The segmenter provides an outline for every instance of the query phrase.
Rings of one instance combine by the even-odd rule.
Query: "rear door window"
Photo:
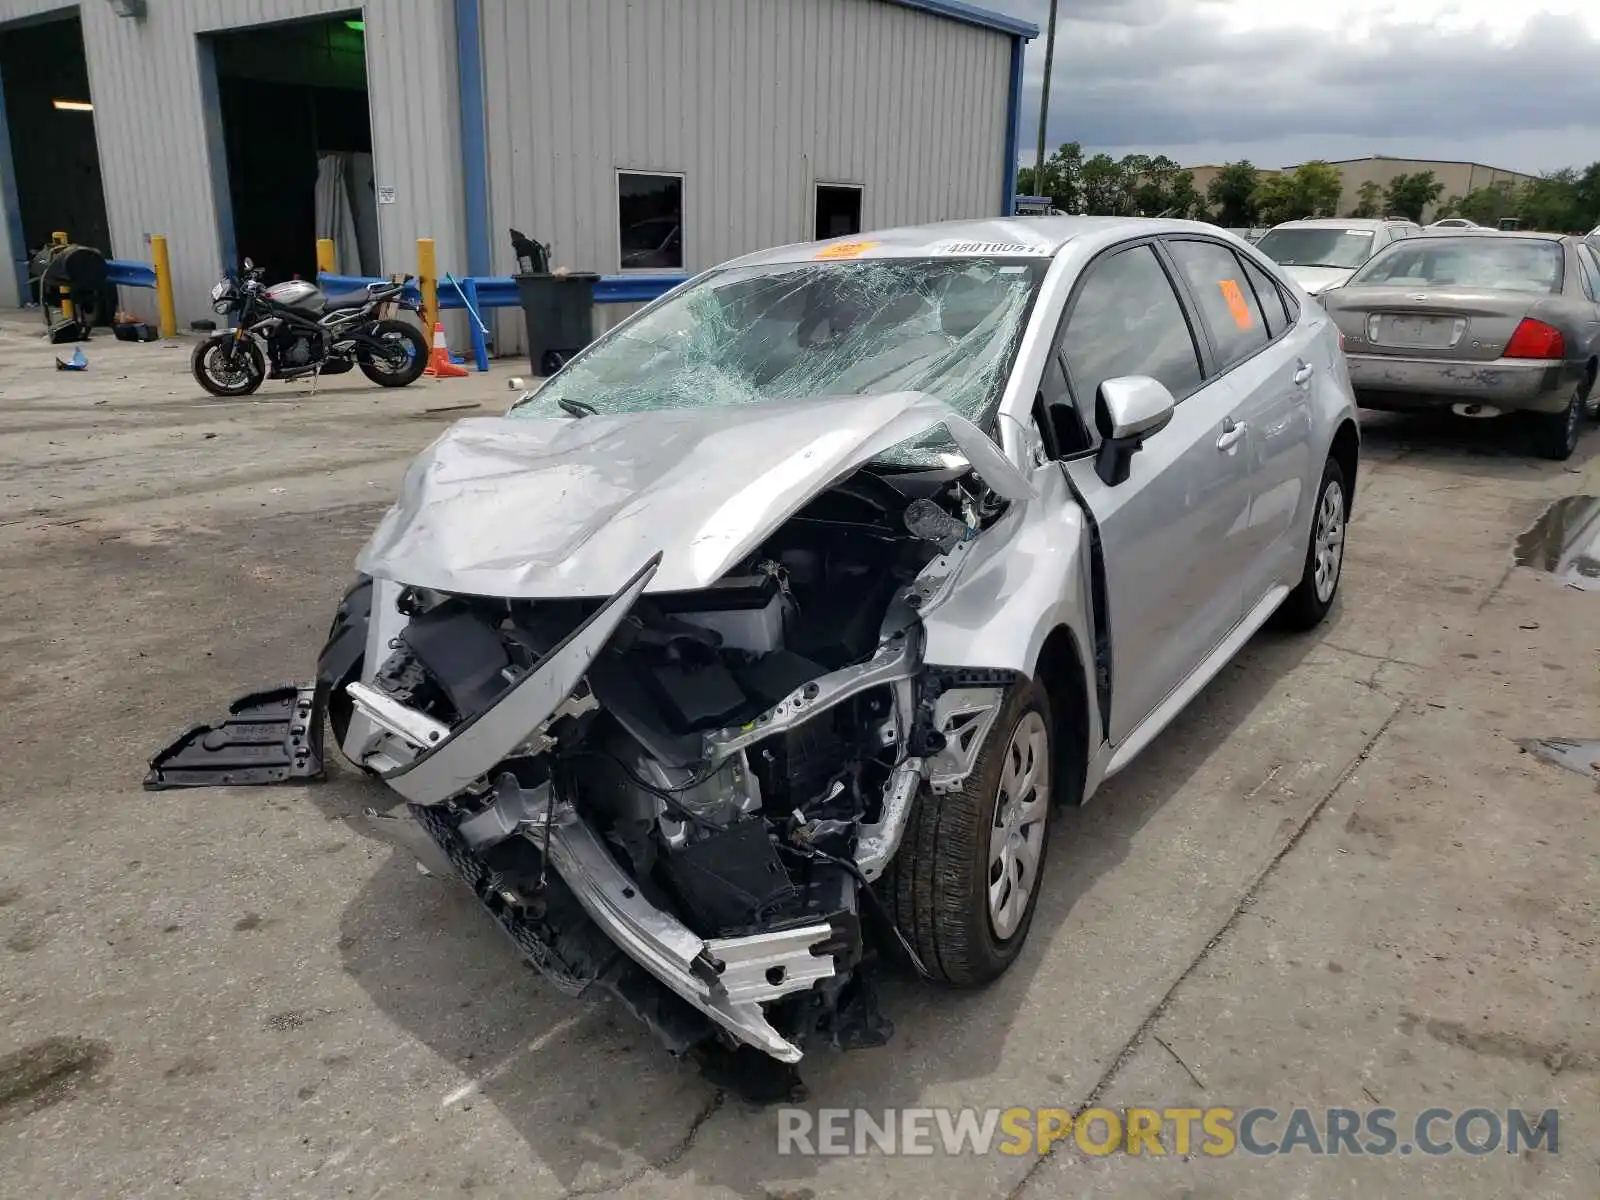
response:
[[[1281,290],[1268,274],[1242,255],[1238,255],[1264,314],[1269,337],[1274,338],[1284,332],[1290,322],[1286,301]]]
[[[1586,292],[1591,300],[1600,300],[1600,259],[1586,244],[1580,244],[1575,248]]]
[[[1080,411],[1092,418],[1100,384],[1107,379],[1143,374],[1159,380],[1179,399],[1197,390],[1203,380],[1197,345],[1171,281],[1152,248],[1147,243],[1115,252],[1093,262],[1065,323],[1059,346]]]
[[[1219,369],[1226,370],[1266,345],[1270,337],[1265,318],[1242,264],[1230,249],[1217,243],[1175,239],[1167,243],[1209,330],[1217,352]]]

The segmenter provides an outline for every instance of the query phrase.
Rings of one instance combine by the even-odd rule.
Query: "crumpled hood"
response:
[[[1336,284],[1342,284],[1354,273],[1353,269],[1313,266],[1289,266],[1280,268],[1307,292],[1314,295]]]
[[[664,555],[649,592],[697,590],[719,579],[816,493],[893,446],[943,424],[986,484],[1006,499],[1021,500],[1032,494],[1028,482],[985,434],[938,399],[919,392],[556,419],[476,418],[460,421],[411,463],[398,498],[356,560],[357,569],[376,578],[458,593],[516,598],[609,596],[658,550]]]

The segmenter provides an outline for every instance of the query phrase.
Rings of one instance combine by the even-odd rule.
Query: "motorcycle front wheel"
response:
[[[236,397],[248,395],[257,390],[265,378],[266,370],[264,356],[254,338],[246,337],[239,341],[229,332],[216,334],[200,343],[193,352],[191,366],[195,378],[209,393],[221,397]]]
[[[420,330],[406,321],[385,319],[374,323],[371,336],[384,344],[382,353],[363,345],[357,347],[357,359],[361,370],[371,382],[387,387],[403,387],[415,381],[422,373],[428,362],[429,347]]]

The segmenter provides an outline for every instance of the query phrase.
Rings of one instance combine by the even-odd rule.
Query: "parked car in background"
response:
[[[1352,272],[1385,246],[1422,232],[1414,222],[1401,219],[1311,218],[1284,223],[1272,228],[1256,244],[1257,249],[1280,265],[1307,292],[1314,295],[1349,278]]]
[[[1448,217],[1432,222],[1425,228],[1432,229],[1473,229],[1482,228],[1477,223],[1463,217]]]
[[[1392,245],[1372,258],[1342,286],[1323,294],[1323,304],[1343,332],[1351,376],[1361,407],[1396,410],[1446,408],[1467,417],[1490,417],[1513,411],[1533,414],[1537,452],[1560,461],[1573,453],[1600,364],[1600,256],[1583,238],[1546,234],[1458,229]]]
[[[569,994],[608,986],[680,1051],[713,1040],[795,1063],[807,1045],[874,1046],[890,1036],[870,991],[880,937],[927,978],[975,986],[1002,975],[1022,951],[1038,899],[1055,802],[1080,803],[1137,756],[1274,613],[1302,630],[1320,622],[1336,598],[1360,439],[1335,325],[1244,244],[1200,222],[1036,216],[890,230],[755,253],[705,273],[614,327],[501,417],[463,420],[424,450],[358,561],[361,577],[339,607],[304,709],[284,718],[321,731],[323,710],[346,757],[393,788],[529,960]]]

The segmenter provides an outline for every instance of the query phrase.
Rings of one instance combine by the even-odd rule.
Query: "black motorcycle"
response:
[[[389,387],[404,387],[419,377],[428,363],[429,345],[418,325],[397,316],[402,309],[420,313],[420,303],[404,294],[411,277],[394,277],[351,293],[327,296],[314,283],[293,279],[270,286],[262,284],[262,271],[246,258],[242,275],[227,274],[211,291],[213,310],[222,315],[236,314],[234,329],[207,337],[192,353],[192,372],[201,386],[218,397],[251,395],[265,380],[339,374],[357,366],[372,382]]]

